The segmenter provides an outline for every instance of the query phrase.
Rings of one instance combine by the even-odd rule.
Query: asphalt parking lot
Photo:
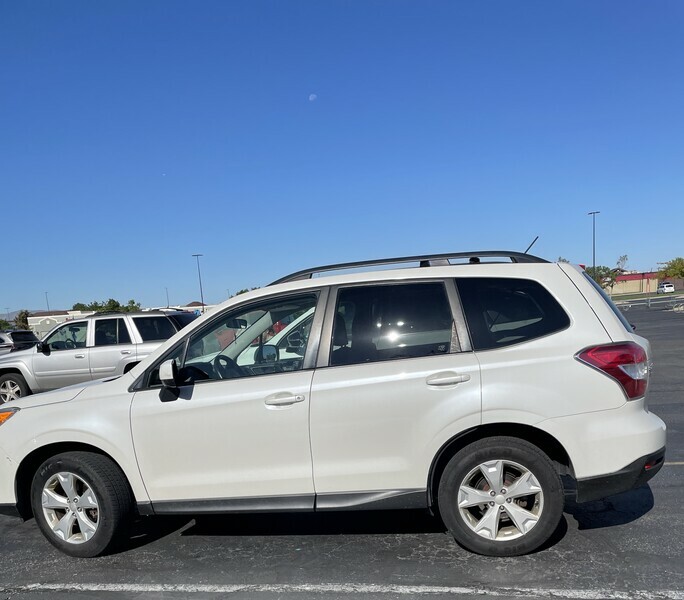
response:
[[[469,598],[485,594],[500,598],[567,598],[589,600],[604,598],[684,599],[684,505],[679,502],[684,491],[684,370],[681,363],[684,346],[684,312],[633,306],[625,316],[638,327],[636,332],[651,339],[655,365],[650,388],[650,408],[664,419],[669,427],[666,465],[649,486],[601,501],[580,505],[568,502],[560,530],[551,544],[530,556],[501,559],[478,557],[458,548],[438,521],[421,512],[238,516],[148,520],[137,524],[128,550],[112,556],[86,560],[72,559],[58,553],[43,538],[34,524],[0,516],[0,600],[26,598],[127,598],[241,598],[250,599],[299,598],[396,598],[414,595],[435,598]]]

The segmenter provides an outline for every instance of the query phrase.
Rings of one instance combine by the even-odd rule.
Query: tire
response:
[[[9,373],[0,377],[0,404],[3,404],[31,394],[31,391],[22,375],[17,373]]]
[[[31,504],[38,526],[49,542],[67,555],[83,558],[95,557],[113,550],[125,535],[132,511],[132,495],[126,479],[119,467],[107,457],[89,452],[68,452],[50,458],[41,465],[34,476],[31,489]]]
[[[475,553],[490,556],[517,556],[532,552],[548,541],[558,526],[563,511],[564,499],[563,487],[558,473],[548,456],[535,446],[517,438],[501,436],[485,439],[472,443],[455,454],[447,464],[439,482],[438,497],[439,510],[444,523],[459,545]]]

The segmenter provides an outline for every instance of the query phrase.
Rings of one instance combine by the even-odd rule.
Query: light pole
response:
[[[201,301],[202,306],[201,308],[201,312],[204,313],[204,306],[203,295],[201,275],[199,258],[204,255],[202,254],[193,254],[192,256],[196,258],[197,264],[198,275],[200,291]]]
[[[166,293],[167,304],[167,308],[169,308],[170,305],[169,300],[168,287],[165,287]]]
[[[595,241],[596,236],[595,235],[595,218],[597,214],[600,214],[600,211],[592,211],[587,214],[592,216],[592,239],[593,271],[594,275],[596,274]]]
[[[45,295],[46,301],[47,309],[48,313],[50,310],[48,297],[48,293],[49,292],[45,291]]]

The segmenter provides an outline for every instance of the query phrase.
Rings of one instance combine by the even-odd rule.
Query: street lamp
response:
[[[593,216],[592,217],[592,238],[593,260],[593,271],[595,276],[596,271],[595,238],[595,218],[597,214],[600,214],[600,211],[593,211],[586,214]]]
[[[49,292],[45,291],[45,295],[46,301],[47,309],[48,313],[50,310],[48,298],[48,293]]]
[[[199,257],[203,256],[203,254],[193,254],[192,256],[196,258],[197,264],[198,275],[200,291],[201,301],[202,306],[201,308],[201,312],[204,313],[204,305],[202,285],[200,266]]]

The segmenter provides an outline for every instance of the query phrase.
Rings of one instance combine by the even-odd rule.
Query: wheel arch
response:
[[[35,382],[31,376],[27,377],[27,374],[18,366],[12,366],[8,367],[0,368],[0,377],[7,375],[18,375],[23,379],[25,384],[28,388],[30,394],[34,394],[37,390],[35,384]]]
[[[440,479],[446,465],[452,457],[464,447],[474,442],[491,437],[502,436],[518,438],[534,445],[544,452],[552,461],[556,467],[560,475],[574,475],[573,466],[567,451],[556,438],[544,431],[532,426],[516,423],[497,423],[479,426],[460,433],[449,440],[442,446],[433,459],[428,476],[428,506],[433,510],[437,503],[437,492]]]
[[[21,462],[17,470],[15,481],[15,494],[17,502],[16,507],[22,519],[26,521],[33,516],[30,497],[32,480],[37,469],[47,458],[63,453],[76,451],[89,452],[106,457],[118,467],[131,490],[130,482],[120,464],[109,454],[96,446],[79,442],[56,442],[37,448],[26,456]]]

